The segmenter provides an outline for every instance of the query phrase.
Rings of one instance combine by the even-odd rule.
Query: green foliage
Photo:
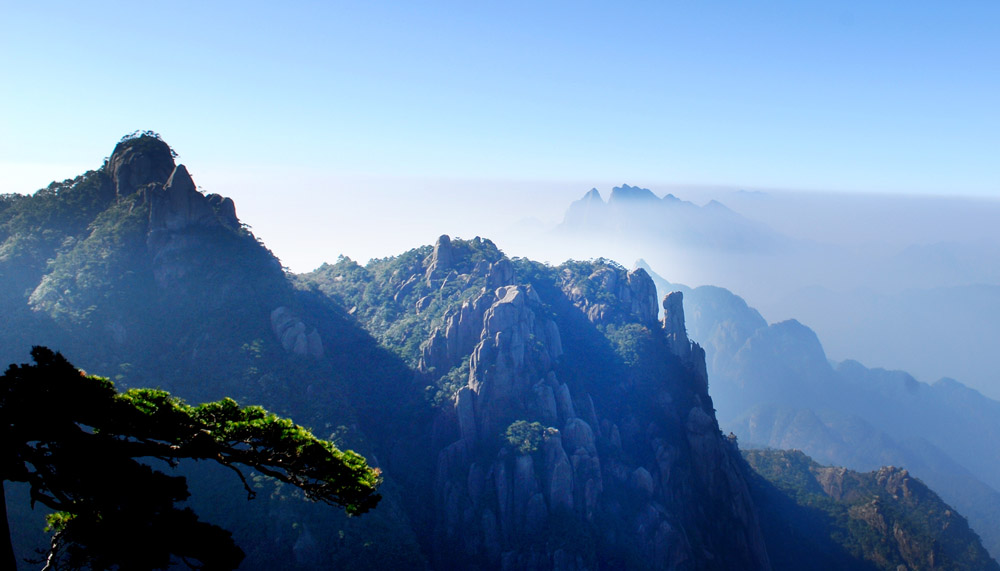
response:
[[[439,378],[436,385],[427,387],[430,399],[435,406],[443,406],[453,400],[461,389],[468,384],[470,371],[470,363],[469,359],[463,359],[460,365],[451,369],[447,374]]]
[[[545,427],[538,422],[528,422],[524,420],[518,420],[509,425],[505,432],[505,441],[521,454],[530,454],[538,450],[539,445],[543,442],[545,438],[553,436],[559,432],[554,428]]]
[[[602,270],[608,270],[618,273],[628,271],[615,261],[604,258],[597,258],[589,261],[568,260],[559,266],[561,280],[567,289],[575,290],[579,296],[591,303],[617,304],[618,300],[612,293],[603,288],[598,278]]]
[[[612,324],[604,328],[604,334],[611,342],[616,352],[628,367],[634,368],[643,364],[644,358],[650,354],[650,350],[653,343],[653,337],[651,331],[643,325],[635,323],[628,323],[620,326]]]
[[[48,263],[46,276],[29,300],[33,306],[56,318],[63,318],[78,323],[87,323],[95,310],[111,299],[135,299],[141,297],[140,290],[147,285],[134,270],[143,266],[141,259],[145,252],[145,234],[149,210],[141,202],[141,197],[134,194],[123,199],[96,217],[89,227],[90,233],[85,237],[66,241],[53,260]]]
[[[784,503],[782,497],[773,494],[763,502],[788,522],[783,524],[802,537],[792,542],[838,547],[855,560],[854,568],[872,568],[893,571],[901,566],[912,569],[1000,569],[983,548],[963,517],[959,516],[919,481],[889,469],[878,472],[862,473],[836,468],[824,468],[800,451],[746,450],[743,454],[753,470],[792,502]],[[902,478],[902,493],[890,492],[886,483],[891,477]],[[776,525],[765,518],[765,527]],[[757,482],[758,495],[765,488]],[[782,557],[777,551],[772,557]],[[836,490],[836,496],[827,490]]]
[[[75,515],[67,512],[60,511],[46,515],[46,526],[43,531],[54,533],[63,532],[70,524],[75,517]]]
[[[420,359],[420,344],[430,336],[434,328],[442,326],[448,311],[480,295],[485,285],[485,267],[503,258],[503,253],[490,241],[478,237],[471,240],[453,239],[451,243],[453,263],[449,270],[455,273],[454,279],[443,279],[430,283],[424,278],[433,248],[425,245],[397,256],[371,260],[364,267],[343,256],[334,264],[325,264],[313,272],[299,277],[299,287],[313,289],[335,300],[348,310],[383,345],[391,349],[414,367]],[[423,302],[418,310],[418,301]]]
[[[94,218],[114,201],[114,192],[105,173],[101,170],[89,172],[74,179],[53,183],[31,196],[5,195],[0,203],[0,264],[18,262],[37,271],[44,267],[45,263],[66,240],[80,237]]]
[[[123,136],[116,147],[116,151],[123,145],[127,145],[136,149],[141,152],[154,148],[154,141],[165,144],[161,136],[157,133],[151,130],[137,130]],[[179,157],[175,150],[167,145],[172,159]]]
[[[73,566],[88,565],[96,569],[118,564],[123,568],[162,568],[170,565],[170,555],[201,561],[206,568],[233,569],[244,556],[227,531],[199,520],[190,509],[178,509],[173,505],[189,496],[184,478],[165,475],[137,459],[161,459],[172,465],[182,459],[211,460],[238,473],[250,498],[255,493],[240,470],[248,468],[300,489],[308,498],[344,508],[349,514],[362,514],[374,507],[381,497],[375,492],[382,479],[379,470],[370,468],[361,456],[314,437],[307,429],[256,406],[241,407],[230,398],[193,407],[159,389],[132,389],[120,394],[109,380],[82,374],[59,355],[38,346],[31,351],[37,365],[12,365],[0,380],[0,412],[5,420],[0,430],[3,445],[0,466],[1,479],[29,483],[32,499],[58,511],[47,522],[54,533],[52,557]]]

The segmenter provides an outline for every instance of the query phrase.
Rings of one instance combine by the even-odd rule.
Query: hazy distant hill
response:
[[[967,516],[993,554],[1000,552],[1000,534],[994,525],[1000,515],[1000,403],[948,378],[931,385],[918,382],[905,372],[869,369],[854,360],[831,365],[815,332],[795,320],[768,325],[758,312],[725,288],[705,286],[689,290],[652,274],[660,290],[683,289],[690,336],[704,345],[712,391],[722,428],[736,433],[744,445],[801,449],[821,462],[866,471],[885,465],[904,466],[935,489],[943,498]]]
[[[23,362],[32,344],[47,344],[90,372],[108,375],[121,386],[158,386],[195,402],[227,395],[289,415],[318,434],[363,453],[385,473],[384,499],[373,513],[350,519],[326,507],[287,500],[288,490],[255,476],[250,480],[261,492],[253,503],[224,475],[195,464],[179,468],[190,480],[196,511],[230,529],[247,554],[245,569],[413,568],[550,569],[640,568],[703,569],[769,569],[771,559],[790,562],[789,545],[777,539],[766,542],[760,514],[795,490],[754,498],[752,473],[717,423],[702,348],[687,338],[681,294],[668,297],[663,321],[652,278],[605,260],[548,265],[507,257],[491,241],[448,239],[363,265],[345,258],[305,275],[291,276],[237,218],[234,203],[223,197],[201,193],[169,147],[152,133],[124,137],[103,167],[26,196],[0,196],[0,299],[6,320],[0,332],[0,359]],[[22,489],[10,485],[8,497],[20,554],[45,544]],[[802,527],[801,512],[781,511],[777,525]],[[837,546],[830,561],[850,556]],[[928,531],[933,541],[946,539],[938,529]],[[960,538],[974,551],[975,537]],[[931,556],[921,543],[918,555]]]
[[[614,188],[606,203],[597,188],[592,189],[581,198],[570,205],[561,224],[556,230],[557,234],[575,238],[607,234],[628,240],[709,250],[715,249],[731,251],[764,252],[791,246],[792,241],[762,224],[749,220],[716,201],[712,201],[701,207],[668,194],[661,199],[649,190],[625,184]]]
[[[773,321],[795,318],[810,325],[823,339],[829,353],[838,359],[853,358],[877,366],[906,369],[924,382],[951,375],[995,398],[999,394],[991,349],[1000,343],[1000,269],[995,261],[1000,250],[1000,231],[989,221],[1000,214],[1000,202],[875,196],[811,195],[807,193],[722,193],[724,205],[714,199],[700,206],[669,194],[661,198],[649,190],[625,185],[615,188],[606,202],[596,188],[568,206],[562,223],[535,248],[551,259],[597,255],[630,261],[641,257],[677,283],[722,286],[740,294]]]

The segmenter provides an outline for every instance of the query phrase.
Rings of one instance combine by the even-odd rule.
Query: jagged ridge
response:
[[[573,262],[554,268],[524,260],[507,260],[486,240],[461,241],[442,236],[433,247],[416,250],[395,259],[374,261],[365,269],[346,259],[306,276],[304,281],[351,306],[377,337],[389,340],[423,335],[424,342],[403,355],[416,362],[430,390],[452,389],[438,401],[432,449],[439,450],[435,480],[435,525],[432,560],[440,567],[479,565],[504,568],[573,569],[622,566],[705,569],[768,568],[767,557],[734,447],[720,435],[707,389],[703,351],[686,337],[679,293],[665,298],[667,320],[658,323],[655,287],[644,270],[629,272],[610,262]],[[392,324],[380,321],[375,307],[391,297],[397,315]],[[534,447],[517,447],[516,431],[536,431]],[[405,322],[407,331],[391,331]]]

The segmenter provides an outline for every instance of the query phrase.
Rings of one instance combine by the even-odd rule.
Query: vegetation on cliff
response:
[[[810,561],[809,567],[817,569],[874,569],[893,571],[902,568],[914,570],[996,570],[1000,567],[987,553],[963,516],[957,513],[921,482],[901,468],[885,467],[873,472],[861,473],[841,468],[821,466],[800,451],[753,449],[742,453],[757,475],[751,484],[761,512],[775,568],[800,569],[803,561]]]

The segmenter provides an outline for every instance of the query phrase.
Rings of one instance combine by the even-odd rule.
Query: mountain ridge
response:
[[[736,433],[742,442],[755,446],[801,449],[820,461],[867,471],[887,463],[903,463],[963,513],[983,537],[992,554],[1000,550],[1000,538],[992,524],[1000,510],[992,435],[997,434],[1000,404],[952,379],[926,385],[904,372],[867,368],[853,360],[830,364],[816,333],[798,321],[769,324],[739,296],[719,287],[681,288],[664,280],[646,266],[661,290],[685,289],[692,337],[704,343],[721,426]]]
[[[687,336],[683,293],[667,295],[661,305],[650,276],[607,260],[569,261],[556,267],[506,255],[489,240],[440,237],[437,242],[361,266],[346,258],[300,277],[286,274],[277,259],[235,216],[235,206],[199,193],[186,168],[176,164],[166,176],[162,140],[145,133],[122,141],[113,177],[111,164],[28,197],[0,197],[0,299],[11,321],[0,333],[0,358],[19,361],[18,348],[41,342],[65,350],[75,364],[110,376],[123,386],[161,386],[186,399],[209,400],[225,394],[265,406],[368,456],[386,477],[380,509],[354,522],[279,500],[284,491],[255,478],[264,498],[248,505],[240,494],[207,494],[217,500],[196,509],[235,530],[241,545],[262,546],[248,551],[248,565],[257,568],[292,567],[567,569],[622,567],[695,569],[772,568],[771,554],[784,553],[781,543],[765,544],[746,468],[734,440],[721,435],[709,389],[704,350]],[[189,465],[192,489],[215,486],[215,476]],[[155,149],[156,162],[129,148]],[[126,169],[149,162],[151,173]]]

